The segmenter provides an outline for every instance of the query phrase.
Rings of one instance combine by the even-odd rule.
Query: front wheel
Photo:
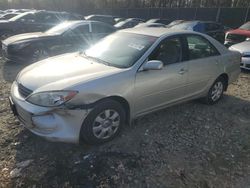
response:
[[[218,78],[214,83],[210,89],[207,95],[204,100],[204,101],[206,104],[210,104],[211,105],[216,103],[223,97],[224,91],[226,87],[225,80],[222,78]]]
[[[103,101],[96,105],[96,106],[90,113],[85,120],[82,127],[81,132],[81,137],[85,141],[90,144],[98,144],[106,142],[111,140],[118,135],[125,121],[125,112],[122,106],[119,102],[112,100],[107,99]]]

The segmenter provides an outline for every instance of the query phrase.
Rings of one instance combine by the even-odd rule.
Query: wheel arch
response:
[[[130,124],[130,116],[131,118],[130,111],[130,106],[128,101],[124,98],[120,96],[108,96],[110,97],[106,97],[101,99],[96,102],[96,104],[97,104],[102,101],[105,100],[109,99],[112,100],[113,100],[120,103],[125,110],[126,116],[126,123],[129,124]]]
[[[228,74],[224,73],[220,75],[217,79],[222,78],[225,82],[225,86],[224,91],[227,91],[229,78]]]

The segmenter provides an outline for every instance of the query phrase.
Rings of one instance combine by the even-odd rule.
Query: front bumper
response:
[[[20,96],[18,91],[18,87],[16,82],[14,82],[11,89],[11,100],[13,103],[12,109],[14,109],[14,112],[25,127],[35,134],[44,138],[51,141],[65,142],[74,143],[79,143],[80,133],[81,127],[85,118],[86,118],[88,114],[88,110],[80,109],[67,109],[66,107],[56,108],[52,108],[42,107],[29,103]]]
[[[21,56],[11,54],[9,53],[8,52],[6,49],[2,49],[1,52],[1,56],[6,60],[8,60],[14,62],[24,62],[27,60],[23,57],[25,56],[19,55]]]
[[[241,68],[243,69],[250,70],[250,57],[242,57],[242,61],[240,65]]]

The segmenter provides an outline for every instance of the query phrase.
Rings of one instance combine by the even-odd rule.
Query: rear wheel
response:
[[[113,100],[108,100],[103,101],[96,105],[96,106],[90,113],[85,120],[82,127],[81,132],[81,137],[85,141],[90,144],[98,144],[106,142],[111,140],[118,135],[125,121],[125,112],[121,104],[120,103]]]
[[[226,81],[222,78],[218,78],[214,83],[210,89],[207,95],[204,99],[204,101],[206,104],[210,104],[211,105],[217,103],[223,96],[226,86]]]

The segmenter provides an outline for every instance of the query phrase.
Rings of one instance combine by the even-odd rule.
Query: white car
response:
[[[241,68],[243,69],[250,70],[250,41],[246,41],[241,43],[233,45],[229,48],[229,49],[233,51],[237,51],[241,53],[242,57],[242,61],[240,65]]]
[[[123,126],[128,124],[134,119],[154,111],[179,103],[202,97],[207,104],[214,104],[220,100],[229,84],[236,80],[240,72],[240,54],[236,52],[231,52],[217,41],[206,35],[190,31],[184,31],[161,28],[136,28],[117,32],[108,36],[89,49],[84,52],[62,55],[44,60],[27,67],[20,72],[12,86],[10,102],[13,111],[28,129],[34,133],[50,140],[69,142],[77,142],[82,139],[92,144],[106,142],[117,136]]]

